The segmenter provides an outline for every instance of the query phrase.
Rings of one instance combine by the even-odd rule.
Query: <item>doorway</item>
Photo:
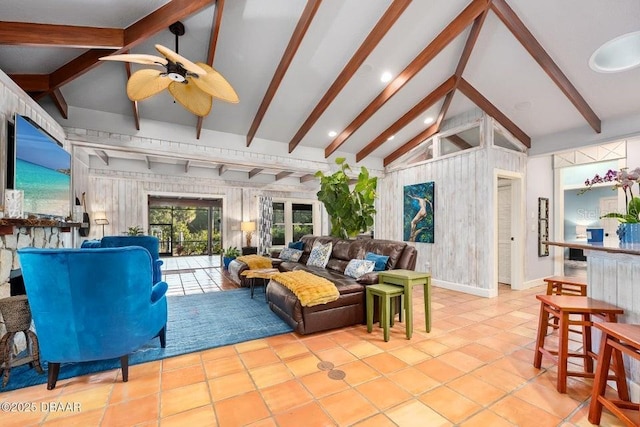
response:
[[[158,237],[160,244],[160,256],[169,256],[214,255],[221,253],[222,231],[221,225],[222,213],[222,199],[184,199],[149,196],[148,201],[148,213],[150,234]]]
[[[492,294],[497,296],[499,283],[510,285],[512,289],[517,290],[524,289],[524,226],[525,222],[524,207],[524,191],[522,174],[516,172],[496,170],[494,182],[496,198],[494,210],[495,225],[494,244],[495,251],[494,276]]]

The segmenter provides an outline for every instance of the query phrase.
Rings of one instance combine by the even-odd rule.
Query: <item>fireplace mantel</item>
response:
[[[62,232],[68,232],[72,228],[77,228],[81,226],[81,223],[66,222],[53,219],[35,218],[20,219],[16,218],[0,218],[0,235],[7,235],[13,233],[13,227],[55,227],[61,229]]]

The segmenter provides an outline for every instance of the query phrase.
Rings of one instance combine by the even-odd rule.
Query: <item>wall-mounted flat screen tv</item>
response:
[[[53,137],[28,118],[16,114],[14,130],[14,151],[15,155],[14,166],[13,189],[24,190],[24,204],[23,208],[25,215],[32,214],[41,217],[56,217],[64,219],[70,215],[71,201],[71,156]]]

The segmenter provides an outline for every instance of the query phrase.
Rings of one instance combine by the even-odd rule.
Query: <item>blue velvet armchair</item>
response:
[[[48,384],[49,391],[55,387],[61,363],[102,360],[120,358],[123,380],[128,381],[128,355],[155,337],[160,337],[161,347],[165,347],[167,315],[166,282],[152,282],[152,259],[146,248],[134,247],[83,249],[44,249],[26,248],[18,250],[28,300],[31,310],[40,346],[41,359],[49,361]]]
[[[109,247],[140,246],[146,248],[150,253],[153,260],[153,282],[155,283],[162,280],[161,266],[164,262],[159,259],[159,241],[157,237],[153,236],[106,236],[99,240],[87,240],[82,243],[82,248],[91,248],[100,247],[104,248]]]

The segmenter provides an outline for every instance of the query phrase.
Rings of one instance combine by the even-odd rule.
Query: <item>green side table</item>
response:
[[[403,286],[404,290],[405,307],[405,311],[407,327],[407,337],[410,339],[412,335],[413,327],[412,300],[412,289],[414,285],[423,285],[424,292],[425,320],[426,332],[430,332],[431,328],[431,277],[430,273],[411,271],[413,270],[386,270],[378,273],[379,280],[379,284],[387,284],[399,286]]]
[[[389,341],[390,327],[393,323],[393,316],[391,313],[391,300],[396,297],[401,297],[404,293],[404,289],[397,286],[386,284],[373,284],[365,287],[366,291],[367,333],[372,333],[373,326],[374,296],[378,296],[380,305],[380,323],[383,328],[385,342]],[[406,330],[407,338],[410,338],[410,330],[407,322]]]

